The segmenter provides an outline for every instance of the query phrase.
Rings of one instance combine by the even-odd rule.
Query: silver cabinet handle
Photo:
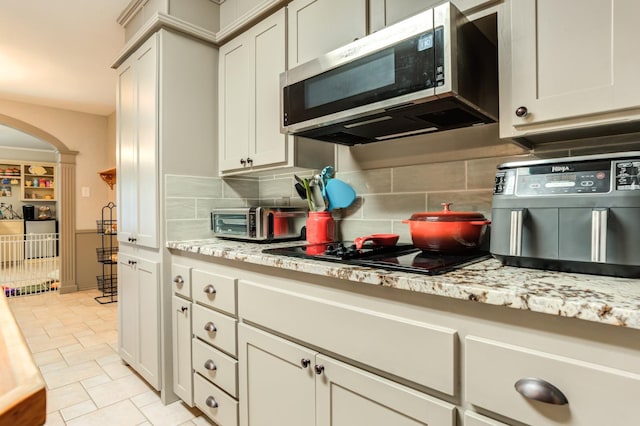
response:
[[[606,263],[607,239],[608,208],[592,209],[591,249],[591,261],[593,262]]]
[[[182,287],[184,283],[184,280],[181,275],[176,275],[173,281],[177,284],[178,287]]]
[[[213,360],[209,359],[204,364],[204,368],[210,371],[214,371],[217,370],[217,367]]]
[[[183,313],[187,311],[188,309],[188,307],[184,306],[181,307],[181,308],[176,311],[182,313]]]
[[[245,166],[247,162],[244,158],[241,158],[240,160],[240,164],[243,166]]]
[[[538,378],[524,378],[517,381],[514,386],[517,392],[526,398],[549,404],[558,405],[565,405],[569,403],[565,395],[556,387],[550,383]]]
[[[304,358],[301,359],[301,364],[303,368],[308,368],[311,362],[310,359]]]
[[[204,330],[208,332],[217,332],[217,329],[214,323],[212,322],[207,322],[204,327]]]
[[[522,239],[523,219],[524,213],[527,209],[515,209],[511,211],[510,219],[510,229],[509,252],[509,256],[521,256],[522,248]]]
[[[217,292],[214,286],[210,284],[203,289],[204,293],[209,294],[216,294]]]
[[[524,106],[519,106],[515,111],[515,115],[518,117],[523,118],[528,116],[529,114],[528,108]]]
[[[324,371],[324,366],[322,365],[315,365],[314,368],[315,372],[317,375],[321,375]]]
[[[213,396],[208,396],[205,401],[205,403],[208,407],[213,408],[218,408],[219,405]]]

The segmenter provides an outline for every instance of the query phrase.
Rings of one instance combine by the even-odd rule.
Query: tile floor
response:
[[[123,363],[117,353],[117,303],[102,305],[95,301],[93,297],[101,295],[96,289],[66,294],[51,293],[10,298],[9,304],[30,348],[35,362],[39,366],[47,386],[47,425],[85,426],[90,425],[212,425],[197,409],[191,409],[180,401],[164,406],[160,400],[159,393],[155,391],[129,367]]]

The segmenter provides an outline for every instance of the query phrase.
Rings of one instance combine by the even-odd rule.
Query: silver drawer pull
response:
[[[321,375],[324,371],[325,367],[322,365],[315,365],[314,368],[315,372],[317,375]]]
[[[217,329],[214,323],[212,322],[207,322],[204,327],[204,330],[208,332],[217,332]]]
[[[176,312],[183,313],[185,312],[188,311],[188,307],[184,306],[181,306],[181,308],[176,310],[178,311]]]
[[[214,371],[217,370],[217,367],[213,360],[209,359],[204,364],[204,368],[210,371]]]
[[[206,286],[203,291],[207,294],[214,294],[217,292],[214,286],[210,284]]]
[[[526,398],[549,404],[558,405],[564,405],[569,403],[565,395],[556,387],[550,383],[544,380],[535,378],[524,378],[517,381],[514,386],[517,392]]]
[[[608,208],[603,209],[596,209],[592,210],[592,221],[591,244],[591,261],[593,262],[606,263],[607,237]]]
[[[184,283],[184,280],[181,275],[176,275],[173,281],[177,284],[178,287],[182,287]]]
[[[306,358],[302,358],[301,361],[301,366],[304,368],[308,368],[311,362],[310,359]]]
[[[208,396],[205,401],[205,403],[208,407],[213,408],[218,408],[219,405],[213,396]]]

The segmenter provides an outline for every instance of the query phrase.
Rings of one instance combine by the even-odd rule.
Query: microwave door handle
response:
[[[526,209],[515,209],[510,211],[510,223],[509,246],[509,256],[521,256],[522,252],[522,242],[523,220],[524,213],[526,212]]]
[[[267,238],[270,239],[270,240],[274,238],[274,213],[270,211],[267,215]]]
[[[591,262],[606,263],[607,240],[608,208],[592,209],[591,249]]]

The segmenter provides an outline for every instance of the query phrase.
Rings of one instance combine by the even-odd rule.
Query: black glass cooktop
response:
[[[490,258],[490,253],[483,251],[475,251],[453,254],[434,252],[424,252],[410,244],[397,244],[393,246],[380,246],[366,245],[361,249],[357,249],[349,242],[336,243],[297,245],[263,250],[263,252],[276,255],[319,260],[398,271],[433,275],[445,273],[471,264],[476,262]]]

